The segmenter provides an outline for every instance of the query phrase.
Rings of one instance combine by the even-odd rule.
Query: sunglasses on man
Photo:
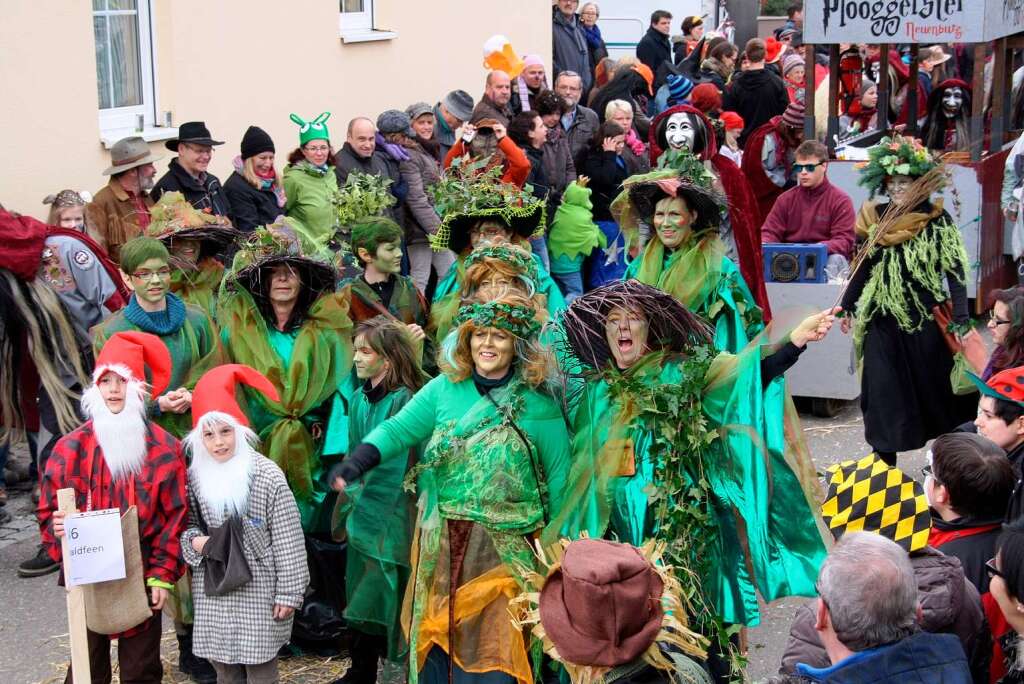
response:
[[[800,173],[804,171],[811,173],[818,167],[824,164],[826,162],[818,162],[811,164],[794,164],[792,168],[793,168],[794,173]]]

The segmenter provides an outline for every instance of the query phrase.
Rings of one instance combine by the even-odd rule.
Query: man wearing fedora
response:
[[[179,128],[179,137],[166,141],[166,147],[179,155],[170,161],[168,170],[157,182],[153,190],[153,200],[158,201],[163,192],[180,191],[190,203],[198,210],[222,216],[230,216],[230,203],[218,178],[207,171],[215,146],[223,145],[223,141],[213,140],[204,121],[183,123]]]
[[[154,163],[163,157],[151,155],[148,144],[141,137],[133,136],[118,140],[111,149],[111,166],[103,171],[103,175],[111,176],[108,184],[94,195],[93,201],[86,206],[87,219],[90,235],[116,263],[120,263],[119,254],[121,245],[140,234],[150,224],[150,208],[154,202],[147,192],[153,188],[156,171]]]

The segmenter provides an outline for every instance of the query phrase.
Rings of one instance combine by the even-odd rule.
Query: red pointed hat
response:
[[[235,418],[241,425],[248,426],[249,422],[237,401],[235,392],[239,383],[249,386],[262,392],[275,402],[280,400],[276,388],[265,376],[250,366],[239,364],[226,364],[214,368],[204,374],[197,383],[192,395],[192,405],[193,427],[196,427],[203,416],[208,413],[214,411],[228,414]]]
[[[172,361],[170,353],[161,338],[153,334],[136,331],[115,332],[105,343],[97,359],[93,373],[93,381],[97,382],[106,371],[113,371],[126,380],[147,382],[146,369],[150,371],[151,396],[156,397],[161,395],[167,390],[171,377]]]

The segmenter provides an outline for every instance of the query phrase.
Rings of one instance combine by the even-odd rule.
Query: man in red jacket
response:
[[[826,245],[829,255],[826,269],[830,277],[838,277],[847,267],[854,246],[856,215],[849,195],[827,180],[828,152],[824,145],[816,141],[805,141],[796,150],[793,170],[798,184],[779,196],[762,226],[761,243],[820,243]]]
[[[171,589],[184,572],[179,540],[186,526],[186,469],[179,442],[145,416],[145,396],[159,396],[165,391],[170,378],[171,356],[160,337],[136,331],[117,333],[108,340],[97,359],[92,385],[83,394],[82,406],[89,420],[59,440],[47,462],[37,514],[44,546],[54,562],[62,561],[60,539],[64,534],[65,514],[57,509],[57,491],[63,488],[74,488],[78,511],[137,507],[143,570],[153,614],[147,619],[123,633],[110,636],[89,631],[88,640],[91,673],[95,682],[111,680],[110,639],[118,638],[118,659],[122,681],[160,683],[163,670],[160,659],[161,612]],[[146,368],[150,371],[152,390],[146,393]]]

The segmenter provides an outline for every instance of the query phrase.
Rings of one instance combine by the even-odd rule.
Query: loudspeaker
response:
[[[825,270],[828,257],[827,247],[823,244],[805,244],[767,243],[762,246],[765,277],[766,282],[793,283],[823,283],[827,281]]]

